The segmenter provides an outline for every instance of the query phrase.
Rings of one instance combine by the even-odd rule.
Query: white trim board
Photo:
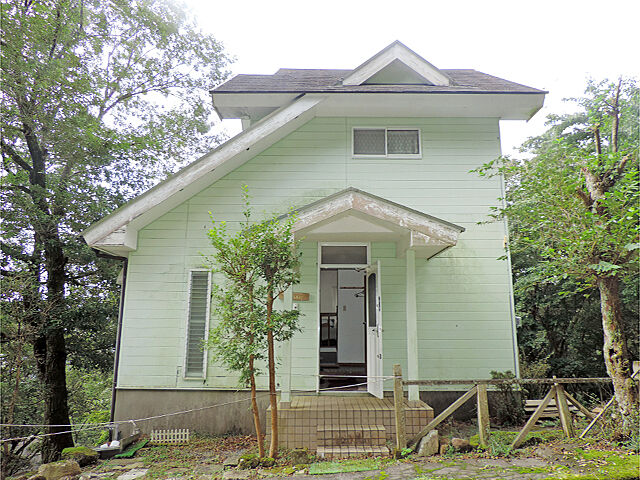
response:
[[[407,66],[419,76],[425,79],[425,83],[440,86],[447,86],[451,84],[450,78],[430,63],[407,47],[399,41],[395,41],[387,47],[375,55],[358,67],[348,76],[342,81],[343,85],[361,85],[395,61],[398,61]]]
[[[87,243],[92,247],[112,253],[126,255],[137,247],[137,231],[188,199],[247,161],[313,118],[315,106],[323,100],[324,96],[304,95],[258,122],[211,152],[141,195],[135,198],[84,231],[83,235]]]

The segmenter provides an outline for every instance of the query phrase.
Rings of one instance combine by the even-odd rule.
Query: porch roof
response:
[[[429,258],[448,248],[456,245],[458,237],[465,229],[457,225],[355,188],[351,187],[295,210],[296,218],[293,228],[294,237],[317,241],[391,241],[397,243],[397,255],[402,257],[408,248],[414,249],[418,257]]]

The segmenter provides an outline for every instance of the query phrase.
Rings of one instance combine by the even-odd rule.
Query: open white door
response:
[[[367,290],[366,294],[367,302],[367,336],[366,340],[367,352],[367,391],[378,398],[383,398],[383,391],[382,368],[383,364],[382,353],[382,313],[381,290],[381,272],[380,261],[378,260],[376,265],[371,265],[367,270],[366,286]]]

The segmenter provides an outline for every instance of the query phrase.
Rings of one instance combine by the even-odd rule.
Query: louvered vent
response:
[[[206,334],[209,299],[209,272],[203,271],[191,271],[191,280],[189,304],[188,331],[185,376],[190,377],[203,377],[204,371],[204,363],[205,353],[203,347],[203,343]]]

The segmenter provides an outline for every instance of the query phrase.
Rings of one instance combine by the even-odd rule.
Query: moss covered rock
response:
[[[49,463],[41,465],[38,470],[38,475],[42,476],[47,480],[58,480],[64,477],[71,477],[82,474],[79,464],[74,460],[63,460],[57,462]]]
[[[83,446],[76,447],[65,448],[62,452],[61,456],[63,460],[75,460],[80,467],[96,463],[98,460],[98,453],[90,448]]]

